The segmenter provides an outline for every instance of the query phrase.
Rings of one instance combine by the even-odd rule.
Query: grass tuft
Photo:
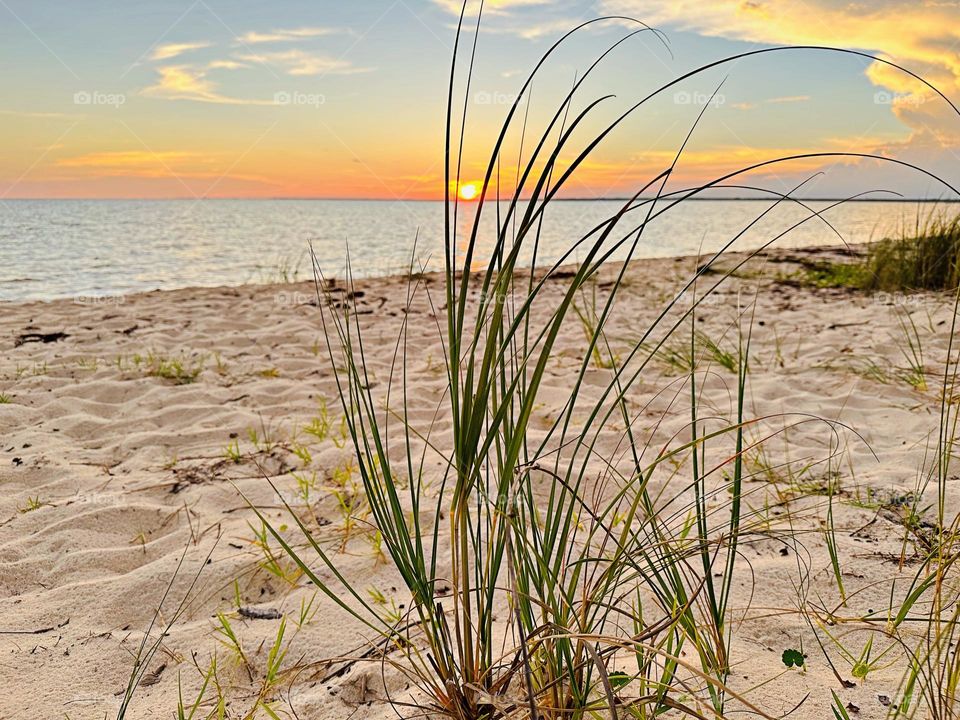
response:
[[[930,290],[954,290],[960,282],[960,216],[951,217],[943,212],[931,214],[923,224],[918,220],[912,232],[904,231],[897,237],[882,240],[871,247],[860,272],[860,286],[868,290],[895,291]]]
[[[934,210],[923,222],[919,218],[911,229],[902,226],[895,235],[870,244],[863,255],[849,262],[813,261],[805,262],[799,279],[805,284],[821,288],[848,288],[868,291],[903,292],[955,290],[960,282],[960,215],[952,216],[941,210]]]

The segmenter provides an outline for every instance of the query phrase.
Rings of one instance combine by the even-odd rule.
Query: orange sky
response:
[[[0,85],[0,199],[27,197],[362,197],[422,199],[441,196],[444,96],[458,3],[453,0],[359,4],[279,0],[268,7],[214,1],[183,5],[152,0],[117,6],[92,0],[45,4],[11,0],[0,8],[0,61],[6,65]],[[671,182],[699,183],[740,166],[782,155],[815,151],[876,153],[920,163],[946,175],[956,174],[960,122],[948,105],[901,72],[856,58],[786,52],[731,64],[665,91],[608,138],[581,167],[564,192],[569,196],[627,195],[668,166],[704,104],[715,94]],[[481,178],[493,139],[527,72],[554,39],[583,18],[602,13],[627,14],[647,20],[665,32],[669,51],[649,33],[626,42],[609,56],[576,96],[574,113],[602,94],[617,94],[597,109],[561,157],[564,168],[589,138],[634,101],[684,71],[722,56],[783,43],[828,44],[884,54],[922,73],[953,98],[958,88],[960,11],[950,4],[881,2],[857,9],[841,2],[609,0],[582,1],[503,0],[489,3],[469,94],[459,77],[458,94],[468,110],[463,175],[470,182]],[[545,66],[522,106],[501,158],[500,178],[504,194],[512,188],[521,146],[526,156],[575,77],[580,77],[595,56],[630,31],[628,24],[613,22],[590,28]],[[841,195],[861,188],[865,178],[880,185],[896,184],[911,195],[940,194],[943,190],[919,175],[896,176],[874,163],[841,162],[810,187],[821,195]],[[804,160],[752,178],[785,190],[825,164]]]

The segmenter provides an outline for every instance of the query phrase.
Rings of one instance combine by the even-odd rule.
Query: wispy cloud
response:
[[[740,110],[750,110],[766,104],[786,104],[804,102],[811,100],[810,95],[796,95],[792,96],[775,97],[754,102],[743,102],[732,104],[734,108]]]
[[[103,174],[145,177],[161,177],[168,176],[172,173],[183,174],[195,174],[198,170],[197,165],[211,164],[210,160],[192,152],[176,151],[151,152],[147,151],[106,151],[90,153],[58,160],[56,165],[61,168],[81,169]],[[207,169],[206,173],[213,172]]]
[[[251,31],[237,38],[241,43],[250,45],[255,44],[285,42],[294,42],[306,39],[348,32],[334,28],[322,27],[305,27],[294,29],[278,29],[266,32]]]
[[[246,105],[274,105],[272,101],[236,98],[221,94],[214,83],[207,78],[205,71],[188,65],[158,67],[160,77],[156,84],[144,89],[141,94],[145,96],[176,100],[188,100],[219,104]]]
[[[189,52],[210,47],[212,43],[206,42],[194,42],[190,43],[175,43],[160,45],[155,48],[150,56],[151,60],[158,61],[169,60]]]
[[[310,52],[298,49],[291,50],[246,54],[237,56],[242,60],[253,63],[258,63],[275,66],[280,68],[289,75],[298,76],[327,75],[345,75],[368,72],[372,69],[357,67],[345,59],[332,57],[324,54]]]
[[[232,60],[215,60],[207,64],[207,69],[213,70],[217,69],[234,70],[250,67],[245,63]]]
[[[15,110],[10,110],[0,109],[0,115],[38,119],[62,119],[75,118],[75,115],[57,112],[23,111]]]
[[[80,171],[83,177],[167,178],[220,180],[227,177],[234,181],[239,180],[262,183],[269,180],[260,176],[230,172],[230,164],[224,159],[197,152],[173,150],[154,151],[144,150],[124,150],[120,151],[99,151],[60,159],[54,164],[59,168],[68,172],[68,176],[75,171]]]
[[[764,0],[760,1],[718,0],[708,3],[697,0],[601,0],[601,12],[638,17],[656,26],[667,26],[711,36],[765,44],[822,45],[858,49],[876,54],[881,53],[921,75],[951,97],[960,96],[960,59],[957,28],[960,24],[960,4],[953,2],[922,2],[911,4],[897,2],[853,3],[842,0]],[[957,117],[945,103],[911,77],[883,63],[871,63],[866,74],[872,83],[893,93],[886,102],[897,117],[915,132],[959,139]]]
[[[792,96],[776,97],[764,101],[769,104],[777,104],[790,103],[805,102],[811,99],[809,95],[796,95]]]
[[[501,14],[515,8],[546,5],[550,4],[550,0],[485,0],[483,5],[484,13]],[[459,16],[463,6],[462,0],[433,0],[433,2],[452,14]],[[479,10],[481,3],[477,0],[471,0],[468,4],[466,10],[468,15],[475,16]]]
[[[570,2],[558,3],[547,0],[484,0],[483,13],[485,20],[482,24],[481,31],[497,35],[511,35],[528,40],[536,40],[546,37],[557,38],[574,28],[593,16],[592,12],[577,14],[584,7],[576,8]],[[462,6],[461,0],[433,0],[434,4],[440,6],[454,16],[459,17]],[[471,0],[466,7],[466,16],[475,19],[481,4],[476,0]]]

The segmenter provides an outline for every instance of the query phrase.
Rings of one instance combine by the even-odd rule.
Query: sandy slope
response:
[[[278,499],[260,474],[258,463],[289,500],[298,502],[291,469],[305,478],[316,472],[311,520],[334,549],[342,547],[343,519],[330,488],[348,482],[348,451],[302,431],[328,405],[331,437],[339,433],[335,387],[325,359],[320,321],[308,284],[153,292],[107,302],[59,302],[0,306],[0,389],[10,401],[0,405],[0,631],[0,718],[113,718],[135,651],[185,547],[188,559],[170,594],[178,601],[219,535],[188,613],[172,628],[128,717],[173,718],[179,675],[190,692],[199,686],[195,662],[205,669],[216,650],[231,717],[242,717],[253,702],[254,684],[213,636],[215,612],[228,612],[254,667],[261,668],[279,620],[238,618],[235,612],[235,580],[245,607],[280,610],[292,620],[309,593],[265,572],[250,524],[259,527],[234,485],[283,523]],[[735,349],[738,289],[745,306],[757,288],[748,413],[808,413],[843,421],[861,433],[876,455],[846,432],[847,452],[835,463],[845,494],[836,514],[846,580],[855,610],[884,609],[902,545],[901,499],[914,488],[929,433],[936,428],[938,403],[935,377],[924,392],[895,376],[904,363],[897,313],[912,312],[931,373],[942,367],[950,309],[948,299],[930,294],[897,304],[890,299],[755,280],[728,285],[703,309],[700,327]],[[823,497],[794,504],[805,532],[799,545],[756,539],[746,546],[733,604],[747,615],[736,628],[734,687],[744,691],[772,678],[749,695],[772,713],[786,712],[809,696],[792,718],[826,718],[830,686],[861,709],[856,717],[883,717],[882,696],[896,698],[901,667],[881,668],[855,687],[842,690],[795,610],[801,575],[810,601],[835,606],[825,544],[817,531]],[[304,718],[389,717],[378,667],[358,665],[337,678],[335,658],[363,652],[363,629],[323,597],[316,613],[293,640],[285,667],[301,666],[278,698],[277,709]],[[694,259],[646,261],[631,268],[623,302],[610,330],[616,347],[626,347],[695,266]],[[422,294],[410,310],[410,373],[415,393],[413,422],[426,423],[444,390],[443,356],[430,306]],[[393,340],[403,312],[405,280],[386,279],[363,283],[355,306],[364,313],[366,349],[380,384],[388,374]],[[407,600],[360,524],[339,556],[349,576],[400,604]],[[564,335],[538,411],[542,428],[560,407],[585,345],[579,327]],[[770,462],[824,458],[832,436],[823,424],[809,423],[795,428],[769,444]],[[777,501],[802,487],[822,486],[829,468],[820,464],[793,481],[760,475],[751,484],[750,507],[778,522]],[[661,396],[646,411],[654,438],[667,438],[686,424],[688,405]],[[719,415],[729,417],[734,374],[714,366],[704,399]],[[666,363],[654,362],[635,392],[638,405],[682,375]],[[182,359],[187,372],[203,363],[195,382],[183,384],[150,373],[162,359]],[[807,672],[784,671],[779,653],[802,644],[809,657]],[[22,334],[58,332],[67,337],[15,344]],[[830,647],[839,674],[851,679],[850,666]],[[796,265],[771,262],[768,274],[796,271]],[[403,692],[403,678],[387,674],[391,692]],[[224,449],[235,442],[243,458],[228,460]],[[310,463],[290,451],[300,444],[310,449]],[[441,443],[449,424],[441,417],[436,433]],[[598,369],[587,381],[599,388],[604,374]],[[862,634],[848,640],[859,651]]]

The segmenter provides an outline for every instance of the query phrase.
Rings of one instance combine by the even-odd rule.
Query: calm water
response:
[[[226,285],[277,280],[281,268],[298,269],[301,279],[310,276],[306,248],[312,242],[326,274],[342,276],[348,242],[355,274],[368,276],[394,273],[406,267],[419,228],[418,256],[427,267],[438,268],[442,262],[442,203],[434,202],[281,200],[149,201],[56,201],[6,201],[0,204],[0,300],[50,299],[60,297],[110,295],[159,288]],[[771,204],[767,201],[722,200],[684,203],[648,224],[636,252],[639,257],[660,257],[714,250],[738,233]],[[554,203],[543,224],[538,264],[559,258],[581,234],[620,209],[620,201],[570,201]],[[826,217],[849,242],[864,242],[894,230],[900,223],[930,212],[932,206],[923,203],[861,202],[834,207]],[[801,207],[782,204],[736,242],[735,249],[755,248],[806,216]],[[820,221],[814,218],[777,241],[782,248],[837,243],[839,239]],[[490,205],[480,247],[488,249],[494,234],[495,209]],[[618,238],[643,219],[637,212],[635,221],[623,220]],[[471,215],[476,205],[460,205],[465,215]],[[828,204],[815,201],[811,205],[819,210]],[[459,226],[466,228],[468,219],[461,216]],[[574,251],[573,260],[584,254]]]

